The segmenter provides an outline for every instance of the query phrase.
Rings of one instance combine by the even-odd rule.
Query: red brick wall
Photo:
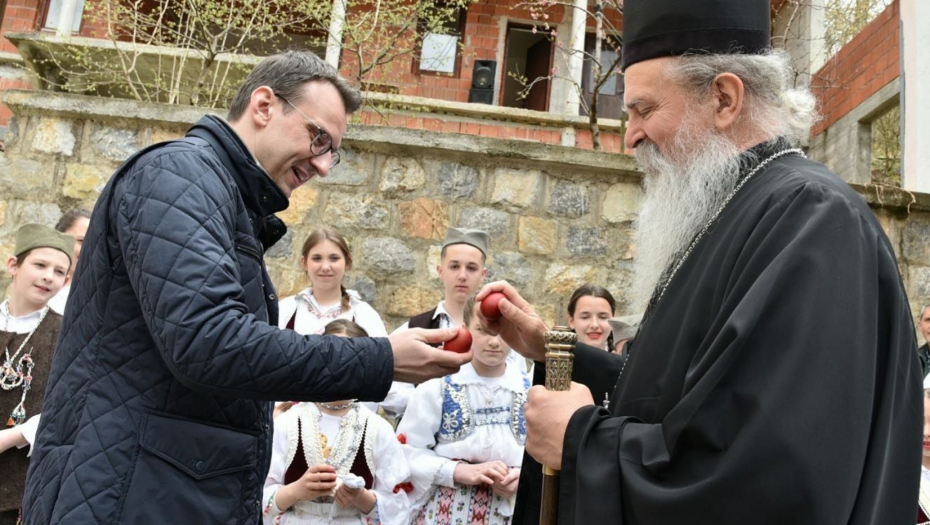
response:
[[[8,0],[0,29],[0,52],[18,53],[14,45],[1,36],[7,32],[33,31],[37,26],[39,18],[45,5],[42,0]],[[32,86],[25,80],[5,78],[0,78],[0,93],[8,89],[27,89]],[[0,126],[6,126],[12,114],[8,107],[0,103]]]
[[[819,102],[823,120],[814,127],[812,135],[819,134],[900,75],[899,52],[899,1],[895,0],[878,16],[824,65],[812,78],[812,89]]]
[[[383,82],[396,86],[399,94],[417,96],[451,101],[467,102],[475,60],[499,60],[497,54],[499,45],[502,45],[505,35],[501,34],[500,19],[504,17],[525,23],[533,20],[530,10],[519,4],[526,4],[528,0],[481,0],[469,6],[466,17],[463,39],[462,59],[459,74],[455,76],[417,73],[413,71],[413,58],[408,56],[398,60],[394,67],[394,74]],[[558,4],[548,9],[549,19],[539,18],[538,23],[561,24],[566,9]],[[352,64],[344,52],[342,73],[352,79]],[[622,21],[614,10],[605,12],[613,18],[612,22],[618,29],[622,27]],[[593,28],[595,22],[589,18],[588,25]],[[494,80],[499,84],[502,80],[499,74]]]
[[[0,37],[3,33],[12,32],[33,31],[37,27],[38,19],[45,4],[40,0],[8,0],[3,18],[2,28],[0,26]],[[9,41],[4,38],[0,38],[0,51],[16,53],[16,48]]]

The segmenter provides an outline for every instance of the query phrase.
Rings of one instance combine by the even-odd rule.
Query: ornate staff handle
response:
[[[566,391],[570,389],[575,346],[577,339],[577,335],[567,327],[557,326],[546,333],[546,371],[545,386],[548,391]],[[559,494],[559,471],[543,465],[543,477],[540,525],[556,525],[558,520]]]

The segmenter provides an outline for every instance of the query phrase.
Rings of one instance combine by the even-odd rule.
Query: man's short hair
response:
[[[923,319],[923,317],[927,314],[927,310],[930,309],[930,304],[926,304],[921,308],[920,313],[918,319]]]
[[[285,99],[296,104],[301,98],[305,84],[311,81],[323,81],[332,84],[340,94],[347,114],[353,113],[361,107],[362,99],[358,90],[351,86],[347,80],[340,76],[336,69],[313,53],[308,51],[289,51],[267,58],[257,65],[239,88],[230,105],[227,120],[234,122],[241,118],[249,105],[251,94],[259,87],[266,86]],[[283,112],[288,113],[291,108],[285,104]]]

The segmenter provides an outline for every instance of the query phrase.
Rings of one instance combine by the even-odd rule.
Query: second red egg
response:
[[[458,332],[452,339],[445,342],[443,346],[443,350],[461,353],[467,353],[470,349],[472,342],[472,337],[468,329],[463,326],[458,328]]]

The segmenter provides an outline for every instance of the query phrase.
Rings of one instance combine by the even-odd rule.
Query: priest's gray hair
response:
[[[772,137],[783,135],[796,144],[809,135],[811,126],[817,121],[816,100],[809,89],[792,87],[793,69],[786,51],[773,49],[765,53],[753,55],[740,54],[684,55],[671,62],[667,71],[670,80],[689,89],[696,95],[706,94],[719,74],[730,72],[741,79],[747,95],[745,105],[752,123],[757,129],[772,133]]]

